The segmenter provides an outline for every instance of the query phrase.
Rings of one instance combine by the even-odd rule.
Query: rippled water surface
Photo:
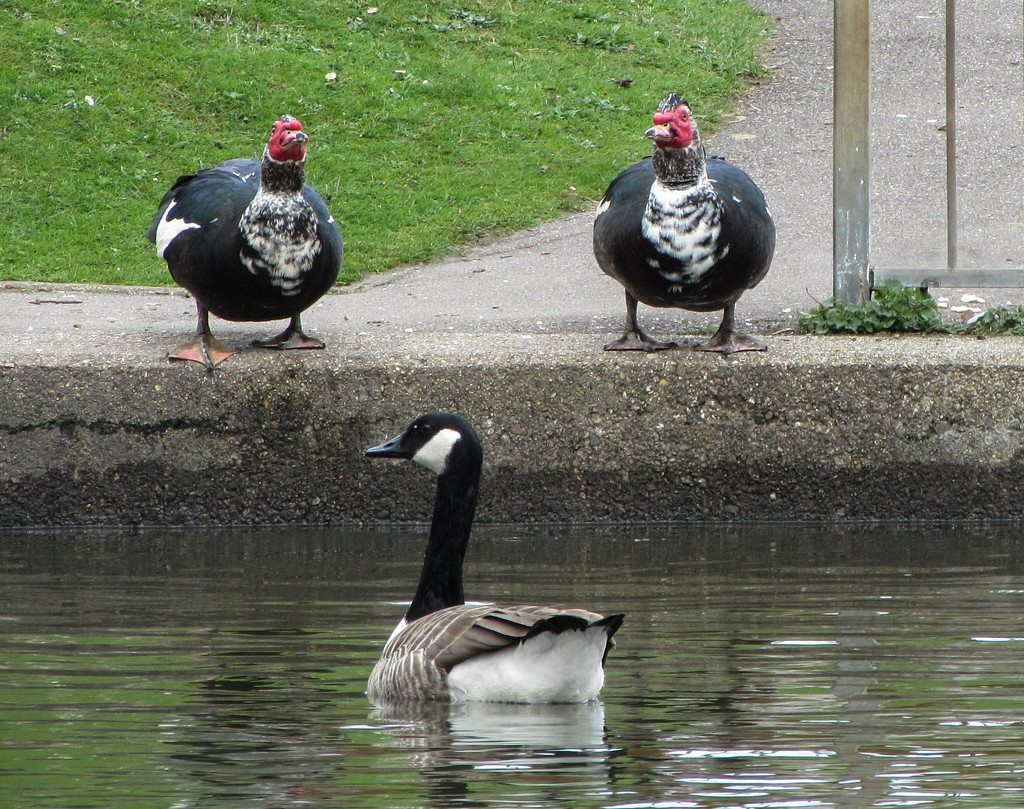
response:
[[[734,807],[1024,807],[1024,542],[1018,529],[851,530],[831,528],[630,528],[577,530],[477,529],[467,559],[467,595],[475,600],[577,604],[627,613],[601,702],[580,706],[435,705],[418,713],[383,714],[368,705],[363,690],[369,670],[413,589],[423,545],[420,531],[287,530],[116,534],[0,534],[0,806],[23,807]]]

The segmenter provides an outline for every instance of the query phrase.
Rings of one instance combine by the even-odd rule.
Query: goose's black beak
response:
[[[407,449],[402,447],[402,441],[406,434],[403,433],[379,445],[370,448],[365,451],[365,455],[369,457],[390,458],[403,458],[407,459],[411,457]]]

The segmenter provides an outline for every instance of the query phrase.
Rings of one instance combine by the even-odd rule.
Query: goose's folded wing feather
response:
[[[496,650],[522,641],[541,631],[563,631],[567,629],[584,629],[593,622],[602,620],[602,615],[585,610],[530,606],[506,607],[461,605],[440,610],[418,619],[390,642],[384,652],[385,656],[410,654],[420,650],[440,668],[447,672],[458,664],[477,655]]]

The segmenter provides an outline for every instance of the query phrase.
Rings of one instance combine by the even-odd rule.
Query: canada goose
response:
[[[597,698],[604,681],[604,662],[625,615],[604,616],[586,610],[531,606],[508,607],[465,605],[463,590],[462,567],[476,505],[483,453],[476,432],[465,419],[449,413],[432,413],[418,417],[402,434],[365,452],[372,457],[411,459],[438,475],[437,493],[424,562],[416,593],[407,612],[390,637],[369,679],[367,694],[375,704],[434,699],[526,703],[556,703],[585,702]]]

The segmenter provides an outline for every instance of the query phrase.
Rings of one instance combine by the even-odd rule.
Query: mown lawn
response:
[[[165,286],[171,280],[143,234],[161,196],[177,176],[231,157],[260,155],[273,120],[285,113],[300,117],[312,139],[306,174],[342,225],[346,246],[344,279],[441,254],[456,245],[589,207],[619,170],[651,149],[642,134],[656,105],[670,89],[685,95],[710,130],[751,78],[763,75],[760,58],[772,21],[738,0],[601,0],[395,0],[381,3],[250,0],[0,0],[0,279]]]

